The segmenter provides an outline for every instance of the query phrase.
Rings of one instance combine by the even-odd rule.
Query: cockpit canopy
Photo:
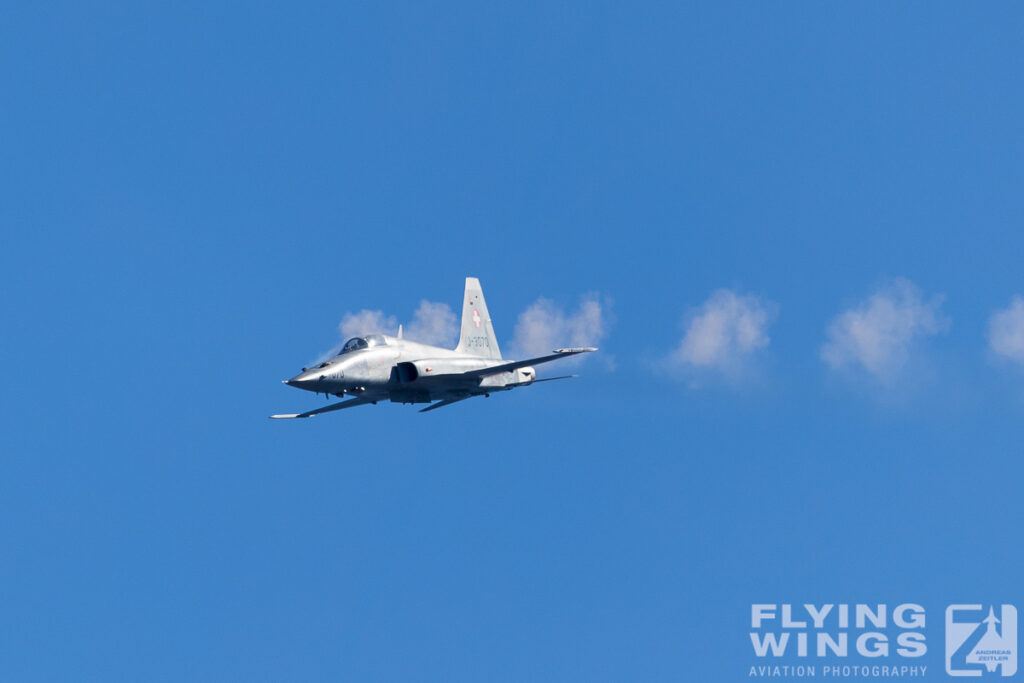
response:
[[[383,335],[375,334],[362,337],[355,337],[347,341],[342,348],[338,355],[342,355],[354,351],[381,346],[387,345],[387,341]]]
[[[368,348],[368,343],[366,339],[357,337],[349,340],[345,343],[339,354],[340,355],[361,349]]]

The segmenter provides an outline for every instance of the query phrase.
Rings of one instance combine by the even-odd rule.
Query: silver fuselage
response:
[[[459,374],[505,364],[508,360],[481,357],[386,335],[373,335],[369,338],[375,344],[369,348],[345,351],[313,367],[307,368],[284,383],[320,394],[341,396],[345,394],[404,403],[422,403],[504,390],[530,383],[535,377],[533,368],[527,367],[484,377],[464,376]]]

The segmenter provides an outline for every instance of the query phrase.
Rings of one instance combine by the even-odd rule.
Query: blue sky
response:
[[[1014,5],[672,3],[318,4],[133,3],[37,3],[5,9],[0,27],[3,337],[6,390],[0,394],[0,678],[19,681],[538,680],[727,680],[747,678],[751,602],[919,602],[929,610],[928,673],[941,677],[941,612],[949,602],[1024,602],[1019,588],[1024,375],[1018,362],[994,353],[986,334],[991,316],[1024,292],[1020,42],[1024,13]],[[586,295],[602,303],[600,355],[577,366],[581,376],[419,416],[410,406],[380,406],[282,425],[265,417],[321,405],[278,382],[336,343],[344,314],[368,309],[409,321],[422,299],[458,308],[465,276],[480,277],[501,343],[515,338],[519,316],[543,298],[570,320]],[[905,282],[913,290],[911,331],[886,348],[900,356],[880,376],[854,361],[838,367],[822,358],[831,324]],[[695,368],[678,349],[720,289],[767,310],[750,344],[725,342],[724,361]]]

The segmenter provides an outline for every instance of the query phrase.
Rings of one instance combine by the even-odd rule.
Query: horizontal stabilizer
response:
[[[574,374],[572,375],[561,376],[538,379],[512,384],[504,385],[508,388],[523,386],[529,386],[540,382],[544,382],[578,377],[579,376]]]
[[[465,400],[474,396],[469,394],[463,396],[441,400],[427,407],[420,410],[421,413],[427,412]]]

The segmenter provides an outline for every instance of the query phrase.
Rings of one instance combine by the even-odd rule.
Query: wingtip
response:
[[[271,419],[291,419],[298,418],[301,416],[298,414],[275,414],[268,417]]]

